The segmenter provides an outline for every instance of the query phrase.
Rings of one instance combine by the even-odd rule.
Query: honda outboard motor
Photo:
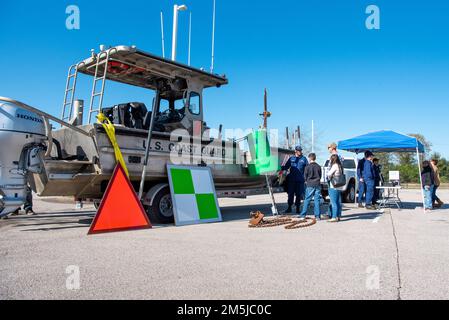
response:
[[[28,171],[39,170],[40,166],[40,156],[45,146],[45,142],[47,138],[45,134],[45,126],[42,117],[19,107],[11,103],[0,100],[0,216],[8,215],[18,209],[24,203],[26,195],[27,183],[26,176]]]

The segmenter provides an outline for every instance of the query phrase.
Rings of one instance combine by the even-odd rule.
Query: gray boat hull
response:
[[[108,137],[101,125],[96,124],[81,126],[87,131],[91,132],[91,138],[79,134],[71,130],[63,128],[52,132],[56,147],[53,148],[52,159],[45,159],[42,172],[33,174],[31,184],[34,190],[41,196],[73,196],[80,199],[101,199],[116,164],[114,150]],[[230,142],[218,141],[211,140],[196,144],[191,141],[189,137],[184,136],[172,137],[168,134],[155,132],[153,136],[145,181],[145,189],[149,190],[154,185],[168,182],[166,164],[176,164],[180,162],[184,164],[206,165],[211,168],[215,185],[217,190],[234,190],[263,188],[266,184],[265,178],[260,176],[250,176],[248,170],[249,153],[241,151],[238,144]],[[116,126],[116,139],[124,158],[132,183],[137,188],[141,178],[148,131]],[[278,149],[280,162],[284,159],[285,155],[292,152],[288,150]]]

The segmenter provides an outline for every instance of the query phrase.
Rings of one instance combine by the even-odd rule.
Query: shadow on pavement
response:
[[[14,220],[19,223],[13,226],[15,228],[25,228],[19,231],[48,231],[66,229],[80,228],[84,228],[89,227],[92,221],[94,213],[88,212],[79,213],[75,214],[63,214],[60,212],[55,214],[50,214],[31,216],[22,216],[14,217],[14,219],[10,219],[10,222]],[[81,217],[85,217],[82,220]]]
[[[401,209],[410,210],[416,210],[417,208],[421,208],[423,207],[423,203],[421,202],[402,202]],[[395,207],[397,210],[397,207],[393,205],[390,205],[389,207],[394,209]]]
[[[259,205],[245,205],[235,206],[221,207],[221,211],[223,219],[223,222],[227,222],[239,220],[250,220],[250,211],[256,211],[258,210],[265,214],[266,217],[270,217],[272,216],[270,204],[263,204]],[[295,208],[293,208],[293,214],[284,214],[284,212],[287,208],[287,205],[276,205],[280,215],[297,216]],[[328,204],[320,205],[320,210],[322,215],[326,214],[328,210]],[[313,215],[313,205],[309,207],[308,215]],[[353,208],[348,207],[344,207],[343,212],[351,210]],[[363,214],[358,215],[363,217]]]
[[[91,211],[83,212],[58,212],[33,216],[19,216],[14,218],[18,224],[13,227],[24,228],[20,231],[48,231],[89,227],[92,222],[95,212]],[[257,204],[253,205],[245,205],[227,206],[221,207],[223,222],[228,222],[244,220],[249,221],[250,217],[250,212],[259,210],[264,213],[266,217],[272,217],[271,208],[271,204]],[[368,220],[377,218],[381,213],[368,211],[365,213],[361,212],[347,215],[343,214],[341,222],[355,220]],[[160,224],[152,222],[153,227],[158,228],[173,227],[175,224]],[[288,205],[284,204],[278,204],[277,207],[280,215],[283,215]],[[325,215],[328,209],[328,204],[321,205],[321,213]],[[347,205],[343,208],[343,212],[349,211],[355,209]],[[311,205],[308,211],[308,215],[313,215],[313,205]],[[294,209],[293,213],[288,215],[294,217],[298,215]]]
[[[435,208],[435,210],[444,210],[449,209],[449,204],[445,204],[440,207]]]
[[[90,226],[88,225],[76,225],[72,226],[58,227],[42,228],[38,228],[28,229],[20,230],[24,232],[37,231],[54,231],[68,229],[87,228]]]
[[[259,210],[266,216],[271,216],[271,205],[267,204],[262,205],[252,205],[234,206],[224,207],[220,208],[222,214],[223,222],[226,222],[238,220],[250,220],[250,212]],[[278,210],[281,212],[287,208],[282,208],[279,205]]]
[[[65,217],[69,218],[72,217],[89,216],[93,216],[95,215],[95,211],[74,212],[72,211],[64,212],[60,211],[62,212],[44,213],[38,213],[35,215],[27,215],[23,214],[16,216],[10,216],[9,218],[12,220],[18,220],[23,219],[24,221],[33,220],[45,219],[52,218],[61,218]]]
[[[36,223],[24,223],[15,225],[14,227],[25,227],[36,226],[55,225],[68,225],[77,223],[84,224],[82,221],[91,221],[94,219],[87,219],[83,220],[79,220],[78,222],[74,221],[59,221]]]
[[[372,220],[382,215],[382,213],[378,212],[368,212],[364,213],[358,213],[346,215],[342,215],[341,220],[341,222],[344,222],[354,220]]]

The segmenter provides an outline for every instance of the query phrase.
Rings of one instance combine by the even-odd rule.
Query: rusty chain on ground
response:
[[[264,215],[259,211],[255,212],[251,212],[251,218],[250,222],[248,226],[251,228],[259,228],[272,227],[284,225],[286,226],[284,228],[289,230],[293,229],[297,229],[311,226],[317,223],[315,218],[307,218],[304,220],[300,220],[285,216],[281,216],[274,218],[264,219]]]

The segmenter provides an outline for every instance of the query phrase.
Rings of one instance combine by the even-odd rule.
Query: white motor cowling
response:
[[[43,150],[47,139],[45,132],[45,125],[42,117],[17,106],[11,103],[0,100],[0,217],[16,211],[25,201],[27,185],[26,177],[31,155],[35,157],[39,152],[39,150]]]

